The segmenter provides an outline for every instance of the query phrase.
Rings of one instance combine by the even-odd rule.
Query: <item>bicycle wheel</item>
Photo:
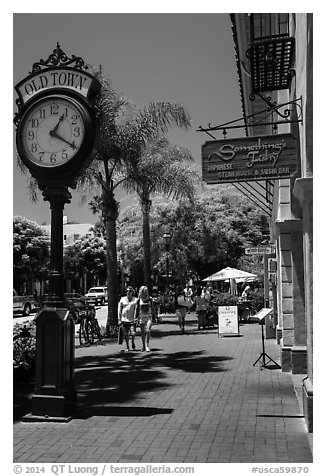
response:
[[[85,345],[88,341],[88,336],[87,331],[85,326],[85,322],[83,319],[80,324],[79,335],[79,339],[80,345]]]
[[[94,340],[94,334],[93,327],[91,322],[87,321],[85,326],[86,332],[88,338],[88,342],[89,344],[93,344]]]
[[[101,331],[100,327],[96,318],[94,317],[91,322],[92,322],[92,329],[95,337],[99,340],[103,339],[102,338]]]

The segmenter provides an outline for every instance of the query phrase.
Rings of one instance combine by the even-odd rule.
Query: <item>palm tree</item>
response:
[[[154,193],[164,194],[175,199],[184,198],[193,199],[195,188],[195,182],[199,182],[199,176],[195,168],[192,163],[194,160],[189,150],[183,147],[176,145],[171,145],[165,137],[162,137],[148,144],[139,161],[135,164],[130,164],[127,168],[127,177],[124,182],[124,186],[128,192],[136,192],[140,202],[143,220],[143,248],[144,270],[144,280],[149,289],[151,289],[151,260],[150,219],[150,213],[152,204],[151,197]]]
[[[79,188],[93,192],[99,188],[101,194],[96,196],[91,205],[95,211],[100,210],[102,220],[105,228],[107,257],[108,308],[107,330],[109,334],[117,324],[118,285],[117,272],[116,223],[119,213],[119,205],[115,196],[116,189],[126,180],[130,167],[136,167],[141,158],[149,142],[154,141],[173,127],[177,126],[186,129],[190,128],[191,124],[189,115],[182,105],[174,102],[164,101],[151,102],[141,109],[124,97],[118,95],[111,87],[109,80],[103,76],[102,71],[98,71],[97,76],[102,85],[98,106],[98,128],[95,157],[91,165],[79,180]]]

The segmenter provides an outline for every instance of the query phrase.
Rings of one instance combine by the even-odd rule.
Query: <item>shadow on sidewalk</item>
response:
[[[78,398],[78,410],[75,418],[88,418],[95,415],[102,416],[108,415],[145,416],[162,413],[171,413],[173,409],[131,406],[135,399],[146,398],[149,392],[159,392],[167,387],[176,386],[175,374],[171,375],[174,370],[193,373],[224,372],[223,362],[233,358],[226,356],[215,356],[205,355],[204,351],[164,353],[159,349],[154,348],[149,354],[137,351],[127,353],[119,352],[102,355],[80,356],[75,359],[75,381]],[[14,421],[20,421],[23,416],[30,412],[34,383],[30,381],[19,387],[14,389]],[[92,346],[94,353],[96,353],[96,346]]]
[[[168,336],[176,335],[180,336],[181,332],[178,326],[177,325],[175,329],[165,329],[161,327],[160,329],[153,327],[152,326],[151,334],[153,338],[160,338]],[[212,327],[204,329],[198,330],[197,327],[192,327],[186,326],[185,329],[184,336],[191,335],[197,335],[218,334],[218,329]]]
[[[169,377],[170,370],[179,370],[192,373],[219,372],[225,371],[221,364],[231,357],[221,356],[217,357],[205,356],[203,351],[193,352],[178,352],[171,354],[162,353],[157,349],[153,349],[149,354],[137,351],[126,353],[121,352],[104,356],[84,356],[76,359],[76,386],[80,405],[88,409],[95,407],[102,412],[104,406],[108,412],[112,404],[118,404],[131,403],[134,399],[150,392],[158,392],[162,389],[175,385]]]
[[[25,381],[18,385],[15,385],[13,389],[13,422],[21,421],[22,417],[30,412],[31,406],[31,400],[34,390],[35,383],[33,378],[29,378],[31,379]]]
[[[172,408],[142,407],[138,406],[120,406],[98,407],[100,406],[88,407],[81,405],[83,404],[79,404],[76,412],[74,415],[74,419],[87,419],[96,416],[129,417],[148,417],[160,414],[170,414],[175,410]]]

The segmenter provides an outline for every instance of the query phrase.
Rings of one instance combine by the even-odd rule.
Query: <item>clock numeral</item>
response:
[[[28,131],[28,138],[29,140],[33,140],[35,135],[33,131],[29,130],[31,131]]]
[[[32,143],[31,147],[31,151],[34,153],[37,152],[38,148],[36,143]]]
[[[71,118],[71,123],[72,125],[76,125],[77,124],[76,120],[77,122],[78,115],[72,115]]]
[[[39,111],[40,115],[40,119],[44,119],[46,116],[46,110],[44,109],[40,109]]]
[[[65,160],[68,158],[68,155],[65,149],[64,151],[63,149],[62,154],[62,159]]]
[[[74,130],[74,137],[76,137],[80,136],[80,127],[74,127],[73,132]]]
[[[57,115],[59,111],[59,105],[55,104],[53,106],[52,104],[50,108],[51,110],[50,114],[53,115]]]
[[[57,159],[56,154],[57,153],[52,153],[50,157],[50,160],[52,164],[55,164]]]
[[[32,120],[31,118],[31,122],[32,128],[37,128],[39,124],[39,120],[37,118],[33,118]]]
[[[45,153],[46,152],[43,151],[39,152],[39,161],[41,162]]]

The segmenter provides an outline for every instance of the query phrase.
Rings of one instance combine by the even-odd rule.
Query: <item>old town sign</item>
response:
[[[203,180],[209,184],[232,182],[251,181],[288,178],[292,176],[296,170],[297,164],[297,139],[291,134],[280,134],[280,135],[244,138],[226,139],[206,142],[202,147],[202,170]]]

